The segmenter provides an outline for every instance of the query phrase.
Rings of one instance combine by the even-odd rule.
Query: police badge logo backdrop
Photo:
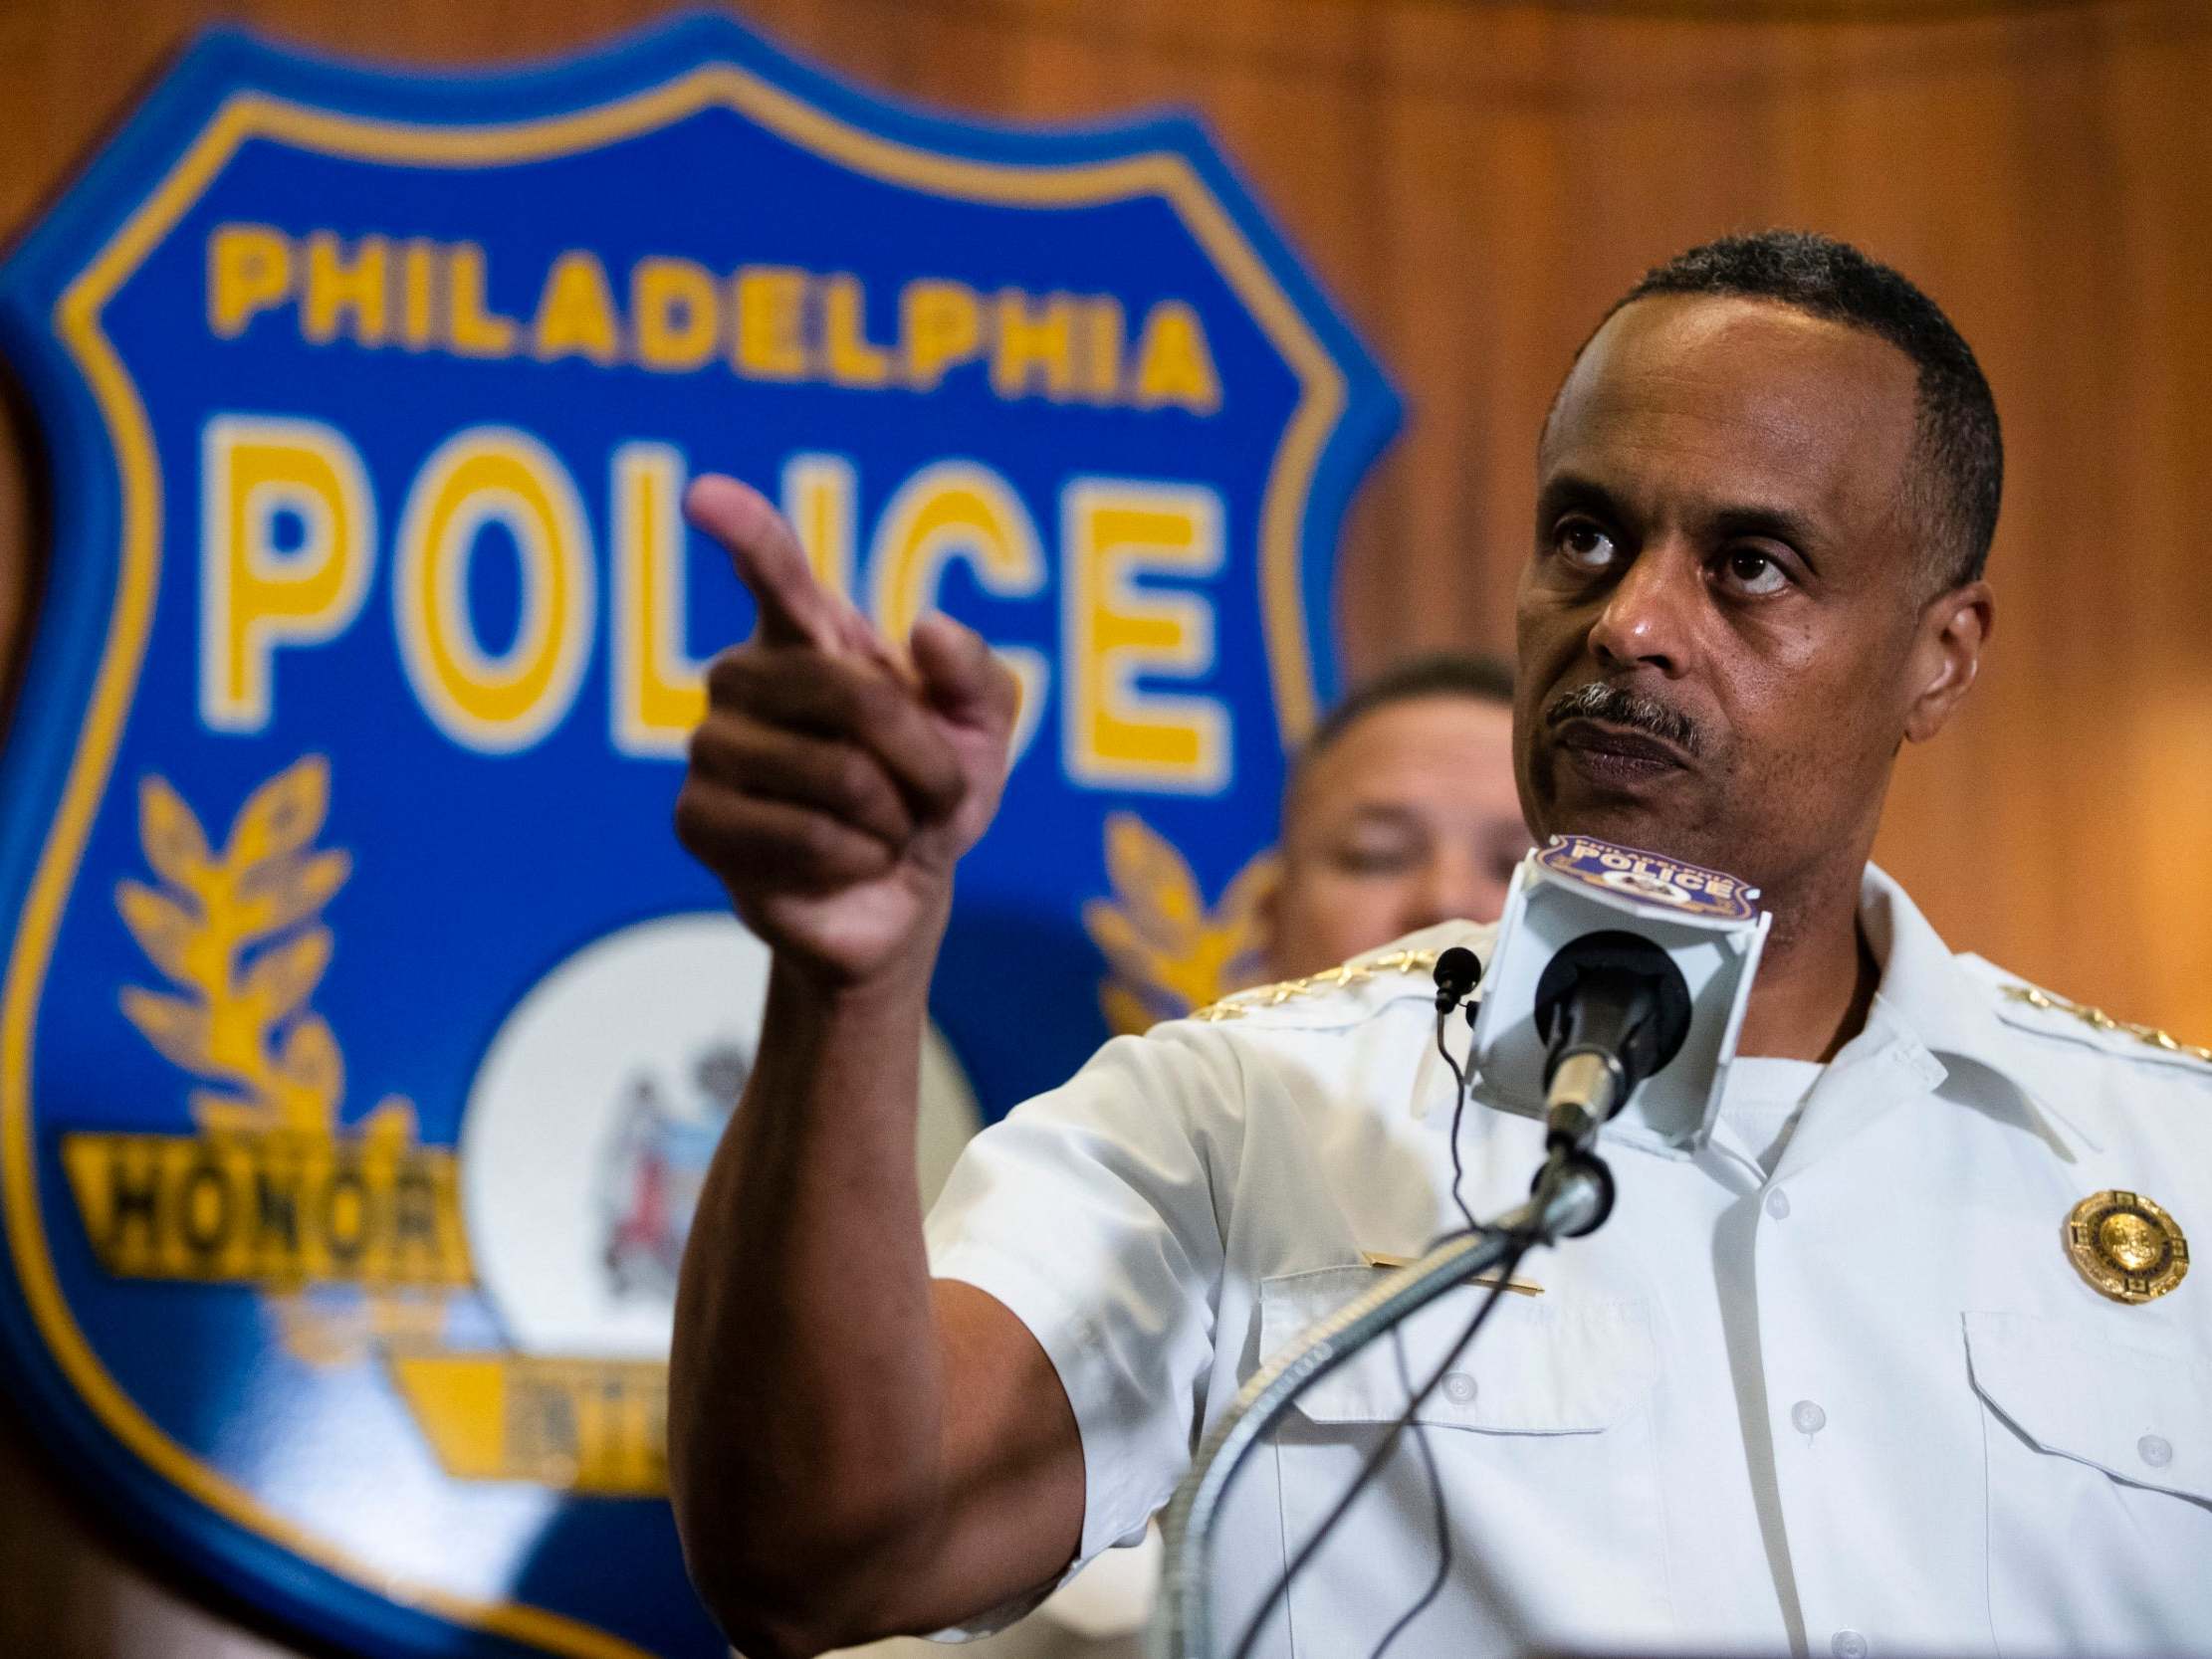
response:
[[[1346,498],[1397,418],[1381,375],[1191,119],[1061,131],[986,129],[889,106],[793,62],[728,21],[693,18],[572,61],[509,74],[411,77],[309,60],[227,32],[197,44],[0,271],[0,330],[47,437],[56,544],[0,777],[0,897],[9,925],[0,1038],[5,1372],[51,1441],[141,1534],[298,1626],[378,1653],[720,1654],[686,1587],[662,1492],[662,1370],[672,1274],[708,1151],[749,1067],[764,957],[666,828],[704,660],[751,625],[742,589],[677,515],[686,478],[715,467],[779,493],[817,567],[893,634],[937,604],[982,628],[1022,678],[1020,744],[999,822],[968,864],[934,999],[923,1180],[935,1179],[971,1126],[1064,1075],[1107,1031],[1213,999],[1236,968],[1289,744],[1333,690],[1329,552]]]

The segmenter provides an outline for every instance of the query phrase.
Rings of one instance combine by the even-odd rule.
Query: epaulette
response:
[[[1314,974],[1235,992],[1194,1012],[1192,1019],[1209,1023],[1239,1019],[1255,1009],[1275,1007],[1302,998],[1320,995],[1354,986],[1383,974],[1433,973],[1439,951],[1432,949],[1396,949],[1372,956],[1358,957]]]
[[[1997,987],[2007,1001],[2036,1011],[2071,1016],[2103,1036],[2128,1038],[2147,1046],[2166,1058],[2212,1064],[2212,1048],[2185,1043],[2161,1029],[2117,1019],[2100,1008],[2083,1004],[2031,985],[2010,982]],[[2013,1020],[2015,1024],[2035,1029],[2023,1020]]]

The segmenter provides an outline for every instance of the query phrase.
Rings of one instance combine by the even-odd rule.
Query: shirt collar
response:
[[[1998,1018],[1989,987],[1965,968],[1897,882],[1872,863],[1862,877],[1859,923],[1881,971],[1865,1030],[1837,1055],[1838,1066],[1882,1053],[1904,1064],[1934,1092],[1965,1063],[1985,1069],[2002,1081],[2027,1121],[2022,1126],[2059,1141],[2095,1149],[2087,1132],[2038,1097],[2032,1085],[2033,1069],[2015,1034]]]
[[[1899,884],[1872,862],[1863,874],[1858,920],[1881,972],[1864,1030],[1841,1049],[1830,1070],[1873,1066],[1894,1070],[1930,1095],[1942,1086],[1961,1062],[1984,1068],[2004,1082],[2024,1128],[2050,1141],[2079,1150],[2100,1149],[2086,1130],[2039,1098],[2029,1083],[2031,1070],[2015,1035],[1997,1017],[1988,988],[1966,969]],[[1419,1119],[1451,1100],[1454,1091],[1442,1061],[1431,1043],[1416,1071],[1412,1113]],[[1418,935],[1404,943],[1466,943],[1487,961],[1495,938],[1495,928],[1456,924]],[[1451,1021],[1455,1052],[1465,1043],[1464,1021]],[[1896,1091],[1881,1091],[1874,1099],[1895,1101]],[[1864,1110],[1848,1128],[1865,1127]]]

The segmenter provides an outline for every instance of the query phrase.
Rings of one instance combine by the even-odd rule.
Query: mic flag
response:
[[[1477,1097],[1497,1108],[1541,1120],[1546,1117],[1548,1044],[1559,975],[1551,971],[1564,952],[1594,933],[1625,933],[1648,942],[1678,969],[1688,997],[1687,1026],[1677,1054],[1638,1085],[1605,1133],[1613,1138],[1684,1156],[1707,1141],[1771,918],[1756,906],[1758,891],[1723,873],[1585,836],[1563,836],[1530,853],[1515,876],[1486,972],[1471,1044]]]

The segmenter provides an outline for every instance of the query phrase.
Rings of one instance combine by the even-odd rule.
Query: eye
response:
[[[1781,563],[1773,556],[1755,547],[1738,547],[1724,554],[1721,561],[1722,572],[1728,585],[1741,594],[1760,596],[1779,592],[1789,585],[1789,578]]]
[[[1617,551],[1614,540],[1604,529],[1589,519],[1577,518],[1562,521],[1554,530],[1554,546],[1564,560],[1578,570],[1588,573],[1601,573],[1613,565]]]
[[[1394,875],[1406,870],[1415,863],[1417,855],[1413,849],[1400,841],[1381,842],[1368,840],[1341,845],[1334,850],[1333,863],[1342,874],[1358,877],[1376,877]]]
[[[1393,877],[1411,870],[1425,858],[1424,839],[1416,828],[1395,819],[1365,818],[1348,826],[1330,841],[1328,848],[1329,865],[1340,874],[1356,878]]]

